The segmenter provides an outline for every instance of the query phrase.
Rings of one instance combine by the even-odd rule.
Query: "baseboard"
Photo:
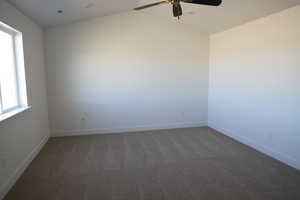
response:
[[[208,126],[213,129],[240,142],[257,150],[258,151],[263,153],[273,158],[290,166],[296,169],[300,170],[300,162],[290,156],[285,153],[280,152],[269,147],[264,145],[259,144],[256,142],[246,137],[240,136],[232,131],[216,125],[210,122],[208,122]]]
[[[45,136],[42,140],[31,152],[22,162],[20,165],[9,178],[7,182],[0,188],[0,200],[4,198],[5,196],[17,181],[29,165],[38,154],[43,147],[47,142],[49,138],[49,136]]]
[[[207,126],[207,121],[204,121],[200,122],[192,122],[176,123],[164,124],[146,125],[131,127],[124,127],[104,128],[93,129],[73,130],[69,131],[68,129],[67,131],[63,130],[57,131],[53,131],[51,135],[52,137],[73,136],[85,135],[100,134],[120,133],[129,132],[144,131],[159,130],[168,129],[181,128],[200,127]]]

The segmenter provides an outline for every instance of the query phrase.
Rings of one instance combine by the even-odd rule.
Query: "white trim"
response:
[[[207,126],[207,121],[202,121],[200,122],[181,122],[177,123],[161,124],[145,125],[130,127],[122,127],[102,128],[93,129],[73,130],[65,130],[53,131],[51,135],[51,137],[73,136],[86,135],[99,134],[118,133],[131,132],[142,131],[159,130],[170,129],[179,128],[183,128],[200,127]]]
[[[14,116],[18,114],[26,111],[30,109],[32,107],[30,106],[26,106],[22,107],[18,107],[8,112],[7,112],[0,114],[0,122],[1,122],[13,117]]]
[[[208,126],[211,128],[216,130],[221,133],[234,139],[263,153],[266,154],[271,157],[288,165],[299,170],[300,170],[300,161],[286,154],[287,153],[279,152],[279,151],[267,146],[259,144],[253,140],[243,136],[240,136],[232,131],[218,126],[211,122],[208,122]]]
[[[18,31],[11,27],[1,22],[0,23],[0,30],[10,35],[14,35],[19,32],[20,31]]]
[[[20,82],[19,80],[20,76],[18,62],[18,58],[19,54],[18,56],[17,45],[17,34],[19,33],[15,33],[13,36],[13,49],[14,57],[15,73],[15,79],[16,89],[15,87],[17,94],[17,102],[19,107],[21,104],[21,99]]]
[[[3,113],[3,108],[2,99],[1,86],[1,80],[0,82],[0,115],[4,114]]]
[[[1,31],[11,36],[12,41],[13,53],[13,61],[15,74],[14,77],[15,81],[15,85],[16,87],[14,88],[17,94],[17,105],[16,105],[12,108],[6,109],[4,110],[3,102],[3,98],[1,92],[1,86],[0,89],[0,122],[10,117],[14,115],[10,115],[10,113],[14,113],[17,111],[18,114],[19,110],[23,111],[28,109],[27,98],[27,93],[25,73],[24,60],[22,33],[7,25],[1,22],[0,23],[0,31]],[[4,115],[4,117],[1,116]]]
[[[21,163],[14,172],[8,179],[8,180],[0,189],[0,200],[4,198],[5,196],[9,191],[12,187],[17,181],[29,165],[38,154],[43,147],[47,142],[49,138],[49,136],[45,136],[42,140],[31,152]]]

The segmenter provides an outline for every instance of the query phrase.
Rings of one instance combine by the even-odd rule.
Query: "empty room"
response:
[[[0,0],[0,200],[300,200],[300,0],[74,0]]]

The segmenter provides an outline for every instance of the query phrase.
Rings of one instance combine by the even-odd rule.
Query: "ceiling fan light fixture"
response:
[[[173,15],[174,17],[178,17],[178,19],[181,15],[182,17],[182,8],[180,4],[181,3],[174,3],[173,6]]]

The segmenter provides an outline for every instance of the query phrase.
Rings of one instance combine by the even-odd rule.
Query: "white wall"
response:
[[[300,6],[298,6],[287,10],[224,32],[216,34],[211,37],[210,60],[210,79],[209,102],[209,125],[227,134],[299,169],[300,167],[300,77]]]
[[[180,127],[199,126],[207,124],[209,41],[208,35],[176,22],[172,22],[143,14],[131,12],[102,18],[98,18],[73,24],[51,28],[46,31],[46,47],[49,106],[52,135],[65,135],[115,132]]]
[[[5,121],[0,122],[0,199],[1,199],[33,156],[39,149],[41,144],[46,141],[49,135],[47,105],[46,96],[44,60],[43,33],[42,29],[40,28],[7,3],[0,1],[0,21],[1,21],[19,30],[23,33],[25,60],[25,65],[29,104],[33,106],[31,109]]]

